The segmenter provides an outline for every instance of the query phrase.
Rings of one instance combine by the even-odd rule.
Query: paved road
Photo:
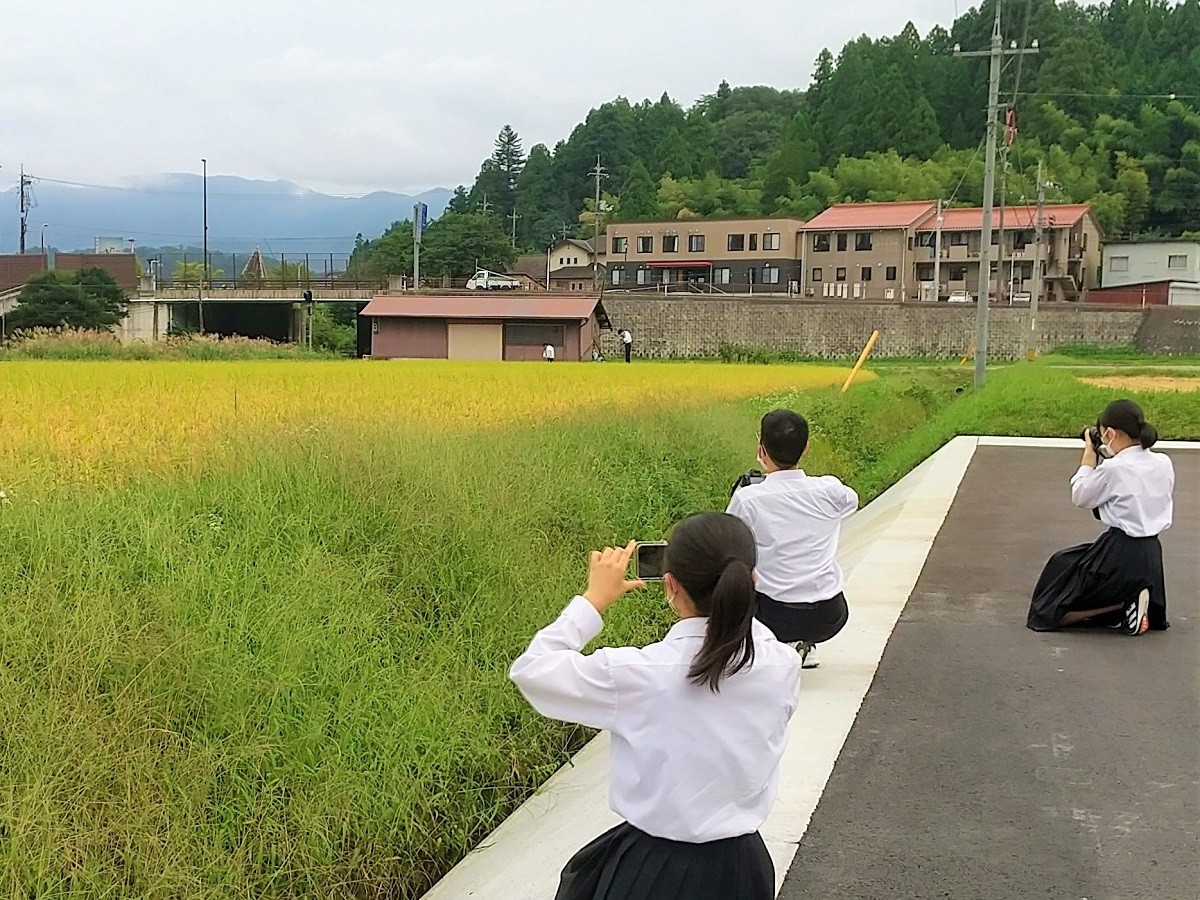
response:
[[[779,896],[784,900],[899,900],[903,898],[1103,900],[1196,900],[1200,893],[1200,622],[1200,452],[1177,452],[1176,526],[1164,536],[1171,630],[1131,639],[1101,631],[1037,634],[1023,627],[1029,595],[1044,559],[1055,549],[1096,536],[1099,523],[1070,506],[1065,485],[1078,462],[1075,450],[980,447],[898,625]],[[838,665],[832,644],[825,665]]]

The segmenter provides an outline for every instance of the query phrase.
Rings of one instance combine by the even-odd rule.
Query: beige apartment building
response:
[[[1044,235],[1041,253],[1042,300],[1052,301],[1076,301],[1084,299],[1087,291],[1100,287],[1101,253],[1101,232],[1087,204],[1045,206],[1043,223]],[[921,299],[944,299],[952,295],[978,298],[980,280],[979,261],[982,242],[982,208],[948,209],[942,215],[940,285],[934,286],[937,216],[918,227],[918,251],[914,273]],[[1038,255],[1036,243],[1037,206],[1020,206],[994,210],[989,294],[994,298],[1027,301],[1037,287],[1035,267]],[[999,229],[1003,223],[1003,244]]]
[[[606,235],[606,290],[657,291],[677,289],[696,289],[728,293],[798,293],[802,279],[802,220],[790,218],[734,218],[726,219],[680,220],[609,224]]]
[[[914,298],[914,286],[912,277],[917,227],[936,213],[935,204],[927,201],[915,202],[838,204],[824,211],[804,226],[805,272],[806,280],[802,286],[803,297],[813,299],[833,299],[903,301]]]
[[[932,201],[836,204],[804,226],[804,280],[801,293],[805,298],[889,301],[977,299],[983,211],[981,207],[944,210],[941,219],[941,271],[936,271],[940,284],[935,286],[935,249],[939,224],[936,205]],[[1080,300],[1099,284],[1101,234],[1088,205],[1054,205],[1045,207],[1041,298],[1048,300]],[[997,209],[993,220],[991,296],[1026,300],[1036,287],[1034,270],[1036,207],[1022,206]]]

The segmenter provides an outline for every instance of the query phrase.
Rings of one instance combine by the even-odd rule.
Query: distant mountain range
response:
[[[453,192],[438,187],[414,196],[380,190],[357,198],[324,194],[287,181],[266,181],[210,175],[208,181],[208,240],[210,250],[244,254],[260,246],[266,255],[348,253],[358,233],[374,238],[395,221],[411,218],[413,204],[420,200],[428,205],[431,218],[443,212]],[[46,244],[61,250],[92,249],[96,237],[133,238],[138,245],[200,245],[202,241],[202,177],[192,174],[174,174],[127,182],[121,187],[84,186],[46,179],[36,180],[33,190],[37,205],[28,215],[27,249],[39,247],[43,223],[47,223]],[[16,187],[0,194],[0,253],[17,252],[19,196]]]

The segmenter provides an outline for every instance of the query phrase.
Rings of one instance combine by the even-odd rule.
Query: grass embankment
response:
[[[997,374],[984,394],[952,401],[967,374],[950,370],[894,374],[841,396],[826,388],[748,402],[738,398],[796,383],[805,371],[696,367],[672,387],[668,373],[688,366],[554,370],[575,383],[576,413],[566,416],[548,372],[532,366],[493,370],[494,379],[530,379],[528,399],[542,414],[501,429],[503,393],[480,384],[474,403],[495,413],[488,428],[466,413],[391,423],[405,405],[381,388],[359,417],[340,408],[355,392],[320,407],[327,424],[300,430],[271,418],[234,436],[219,465],[36,491],[32,484],[0,506],[0,765],[8,783],[0,796],[0,890],[17,897],[416,897],[581,745],[586,733],[536,716],[505,680],[508,663],[581,584],[585,551],[603,543],[656,537],[691,511],[722,507],[731,478],[752,464],[757,421],[764,408],[787,401],[811,415],[816,426],[808,470],[839,473],[869,498],[958,431],[1072,434],[1110,395],[1062,374],[1031,369]],[[655,639],[669,618],[652,590],[615,609],[602,640],[612,643]],[[1195,399],[1147,402],[1167,437],[1196,426]],[[698,403],[749,370],[779,380],[731,389],[723,402]],[[287,385],[259,382],[267,368],[254,370],[257,396],[291,397]],[[423,410],[422,383],[390,386]],[[290,369],[312,395],[314,374]],[[466,367],[442,366],[450,383]],[[435,395],[454,409],[446,386]]]
[[[226,337],[198,334],[171,336],[155,342],[135,342],[124,344],[112,332],[78,329],[55,329],[41,328],[19,333],[7,341],[0,343],[0,360],[126,360],[263,360],[336,359],[340,354],[307,348],[297,344],[236,336]]]

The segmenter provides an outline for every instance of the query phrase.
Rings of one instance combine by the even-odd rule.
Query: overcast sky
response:
[[[471,182],[501,125],[512,123],[528,148],[539,141],[553,146],[594,106],[621,94],[634,101],[667,93],[687,106],[721,82],[804,88],[821,47],[838,48],[864,31],[874,36],[893,35],[911,18],[923,34],[972,5],[969,0],[608,0],[592,3],[557,0],[205,0],[204,4],[179,0],[7,0],[0,29],[0,190],[12,186],[19,165],[46,177],[101,184],[167,172],[199,171],[202,155],[209,159],[209,173],[292,181],[315,189],[351,194],[380,189],[412,191]]]

